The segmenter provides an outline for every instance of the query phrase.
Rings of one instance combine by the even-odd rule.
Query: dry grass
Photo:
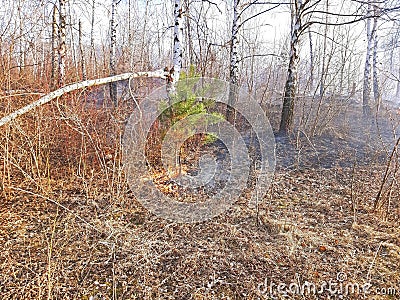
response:
[[[1,159],[2,189],[0,211],[0,296],[4,299],[271,299],[264,285],[284,283],[301,285],[308,281],[320,288],[330,281],[339,283],[337,276],[348,276],[342,283],[370,283],[372,294],[365,299],[395,299],[400,293],[400,221],[399,190],[394,187],[389,214],[382,216],[373,212],[374,200],[379,189],[385,165],[373,160],[365,164],[353,164],[353,153],[341,148],[340,160],[350,164],[331,163],[327,168],[307,165],[302,158],[311,159],[314,150],[305,138],[299,148],[299,140],[278,146],[278,166],[273,184],[257,211],[248,208],[246,199],[241,199],[224,214],[207,222],[195,224],[178,224],[159,219],[144,209],[126,185],[120,160],[120,145],[124,118],[130,111],[121,106],[121,112],[84,106],[81,101],[83,95],[78,94],[42,108],[1,129]],[[330,136],[313,145],[319,149],[338,143],[343,139]],[[329,299],[330,293],[326,291],[321,295],[290,295],[290,299]],[[376,295],[376,288],[397,288],[397,296]],[[10,102],[5,113],[30,100],[21,98],[19,102]],[[322,151],[318,157],[326,162],[333,157]],[[361,299],[362,295],[351,293],[344,299]],[[338,291],[331,295],[331,299],[340,299]],[[286,163],[288,155],[293,157],[293,164]]]

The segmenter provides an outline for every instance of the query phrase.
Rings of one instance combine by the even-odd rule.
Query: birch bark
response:
[[[59,0],[59,38],[58,59],[58,64],[59,78],[58,82],[59,86],[63,86],[65,79],[65,67],[66,45],[66,0]]]
[[[302,0],[295,0],[292,14],[291,38],[290,51],[289,63],[288,70],[288,74],[285,86],[283,105],[280,124],[279,133],[284,136],[288,135],[292,129],[293,125],[294,107],[295,98],[297,91],[297,76],[299,60],[299,41],[301,25],[301,20]]]
[[[373,43],[373,39],[371,27],[371,19],[367,17],[367,47],[365,63],[364,71],[363,84],[363,112],[364,116],[368,117],[371,115],[370,100],[371,87],[370,83],[371,73],[371,58]],[[368,6],[368,14],[370,14],[371,5],[369,3]]]
[[[55,4],[53,8],[52,19],[52,28],[51,45],[52,49],[51,56],[51,83],[50,81],[51,90],[55,89],[57,85],[56,83],[57,69],[57,54],[56,56],[57,50],[57,38],[58,34],[57,17],[57,8]]]
[[[69,85],[52,92],[39,99],[28,105],[0,119],[0,127],[10,122],[18,117],[40,106],[49,102],[54,99],[59,97],[66,93],[79,89],[87,87],[105,84],[133,78],[145,77],[152,78],[158,78],[165,79],[170,75],[163,70],[159,70],[155,71],[127,73],[114,76],[104,78],[89,80]]]
[[[233,13],[232,30],[232,34],[230,44],[230,86],[228,103],[227,112],[227,121],[234,123],[235,115],[234,105],[237,96],[238,74],[238,27],[239,15],[238,8],[240,0],[234,0],[233,5]]]
[[[117,3],[117,0],[112,0],[111,14],[110,27],[110,76],[112,76],[116,75],[116,32],[115,15],[115,11]],[[115,107],[119,106],[118,105],[117,92],[117,86],[115,82],[111,82],[113,83],[110,83],[110,97]]]
[[[378,49],[378,34],[377,30],[378,22],[378,7],[374,5],[374,15],[372,32],[373,40],[373,91],[375,103],[377,111],[379,111],[381,103],[381,94],[379,85],[379,77],[377,63],[378,65],[378,59],[377,55]]]
[[[173,66],[170,72],[170,78],[167,87],[169,93],[174,93],[176,88],[176,83],[179,81],[182,64],[182,35],[183,30],[182,25],[182,6],[180,0],[174,0],[174,30],[173,53]]]

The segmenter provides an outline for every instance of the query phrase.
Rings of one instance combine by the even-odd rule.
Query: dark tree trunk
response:
[[[281,118],[280,126],[279,130],[279,134],[285,136],[289,134],[293,129],[294,115],[294,109],[295,99],[297,92],[297,75],[299,60],[299,38],[301,27],[301,16],[300,16],[302,8],[301,5],[301,1],[296,0],[294,6],[294,10],[292,14],[291,43],[290,44],[290,54],[288,72],[287,80],[286,80]]]

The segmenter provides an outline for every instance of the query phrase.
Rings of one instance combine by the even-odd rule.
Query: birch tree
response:
[[[323,10],[318,10],[317,6],[322,0],[294,0],[291,6],[291,34],[289,62],[287,78],[284,91],[284,95],[279,134],[284,135],[288,135],[291,131],[293,126],[294,106],[297,89],[297,71],[299,63],[299,43],[301,34],[312,24],[317,24],[324,25],[326,29],[329,26],[339,26],[357,23],[363,20],[367,19],[367,24],[368,46],[364,71],[363,107],[364,115],[370,115],[369,96],[371,89],[369,78],[371,74],[371,66],[372,40],[370,14],[357,14],[361,7],[357,7],[354,13],[329,12],[327,8]],[[336,22],[330,22],[326,17],[324,21],[321,20],[323,15],[332,15],[337,17]],[[383,10],[386,13],[398,10],[397,6]],[[324,74],[320,77],[326,77]],[[358,1],[362,5],[362,1]],[[339,17],[344,19],[339,20]],[[368,12],[371,11],[369,7]],[[348,20],[349,17],[353,19]],[[326,71],[322,70],[323,73]]]
[[[173,50],[173,66],[170,71],[170,76],[168,82],[167,88],[169,93],[174,93],[176,84],[179,81],[180,73],[182,66],[182,37],[183,33],[182,24],[182,8],[180,0],[174,0],[174,27]]]
[[[56,56],[57,50],[57,38],[58,34],[57,17],[57,7],[55,4],[52,11],[52,25],[51,46],[51,81],[50,83],[52,91],[56,86],[57,66],[57,54]]]
[[[109,63],[110,69],[110,76],[115,76],[116,74],[116,31],[115,12],[117,4],[122,0],[112,0],[111,10],[110,31],[110,59]],[[118,106],[117,91],[117,86],[115,82],[111,82],[113,83],[110,83],[110,97],[115,107]]]
[[[363,112],[364,116],[368,117],[371,115],[370,100],[371,87],[370,83],[371,75],[371,61],[373,42],[373,33],[371,29],[371,19],[367,18],[366,22],[367,46],[365,62],[364,70],[363,85],[363,96],[362,100],[363,106]],[[370,13],[371,5],[368,1],[368,16]]]
[[[299,60],[299,42],[302,25],[301,14],[305,6],[309,1],[305,0],[304,4],[302,0],[295,0],[291,8],[292,12],[291,29],[291,38],[290,47],[289,62],[287,78],[285,86],[283,104],[282,113],[279,131],[280,135],[287,135],[291,129],[293,125],[294,104],[297,91],[297,76]]]
[[[235,103],[237,95],[237,88],[239,84],[238,76],[239,72],[239,53],[238,49],[239,41],[239,30],[248,22],[253,19],[262,15],[267,12],[272,10],[280,6],[280,3],[266,2],[253,1],[247,2],[241,5],[240,0],[233,0],[233,12],[231,34],[231,38],[229,42],[230,52],[229,77],[230,87],[227,111],[227,120],[233,124],[235,117],[235,111],[233,107]],[[245,13],[252,7],[257,5],[262,6],[268,4],[273,4],[273,7],[269,6],[265,9],[261,9],[261,10],[246,17],[241,19]],[[244,58],[254,58],[254,56],[262,56],[262,54],[255,54],[248,56]]]
[[[227,110],[227,120],[232,123],[234,122],[234,111],[233,107],[235,102],[235,98],[237,97],[238,73],[238,28],[239,15],[238,10],[239,0],[233,0],[233,13],[232,30],[232,34],[230,42],[230,68],[229,73],[230,85],[229,98]]]
[[[377,51],[378,53],[378,33],[377,29],[378,25],[378,9],[379,9],[377,5],[375,5],[374,8],[373,29],[372,27],[373,43],[373,91],[376,108],[379,111],[381,103],[381,96],[379,84],[379,77],[377,63],[378,65]]]
[[[59,31],[58,29],[59,37],[58,58],[58,64],[59,78],[58,82],[59,86],[63,86],[65,79],[65,67],[66,45],[66,0],[59,0],[59,27],[58,25]]]
[[[326,7],[325,22],[323,40],[323,45],[322,64],[321,70],[320,87],[320,97],[323,97],[325,90],[325,84],[327,71],[326,60],[327,43],[328,31],[328,16],[329,2],[330,1],[326,0]]]

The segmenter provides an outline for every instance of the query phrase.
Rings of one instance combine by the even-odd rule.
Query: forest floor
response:
[[[277,139],[277,167],[271,187],[257,210],[249,208],[246,199],[240,199],[225,213],[206,222],[190,224],[172,223],[157,217],[143,208],[126,186],[113,196],[107,193],[106,182],[95,182],[90,192],[72,179],[53,183],[54,189],[46,195],[33,189],[22,188],[23,184],[15,184],[0,203],[0,299],[285,299],[400,299],[400,195],[397,182],[392,190],[390,207],[383,212],[374,212],[374,203],[386,169],[385,159],[391,150],[363,148],[367,143],[365,138],[347,139],[336,133],[311,142],[304,137],[290,141]]]

